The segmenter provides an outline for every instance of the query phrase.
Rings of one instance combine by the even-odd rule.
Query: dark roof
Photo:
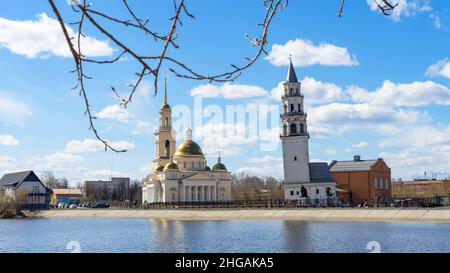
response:
[[[345,161],[335,161],[331,164],[330,169],[332,172],[347,171],[369,171],[374,164],[379,160],[376,159],[372,159],[374,160],[361,160],[357,161],[353,160]]]
[[[9,173],[4,175],[0,180],[0,186],[16,186],[22,182],[27,181],[38,181],[42,183],[38,177],[37,177],[33,171],[22,171],[24,172]]]
[[[298,82],[294,67],[293,66],[292,61],[290,58],[290,63],[288,72],[286,80],[289,83],[294,83]]]
[[[310,181],[312,183],[314,183],[335,182],[335,181],[331,175],[329,167],[327,163],[325,162],[312,162],[314,163],[309,163]]]

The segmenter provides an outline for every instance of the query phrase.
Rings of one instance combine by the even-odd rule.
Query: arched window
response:
[[[167,116],[165,119],[165,126],[169,126],[169,119]]]
[[[290,126],[290,133],[293,134],[297,134],[297,127],[295,123],[292,123]]]
[[[293,112],[294,112],[294,104],[291,104],[290,107],[290,111]]]
[[[299,112],[303,111],[301,109],[301,104],[298,104],[298,112]]]
[[[168,157],[170,156],[170,142],[171,141],[167,140],[165,142],[165,156]]]
[[[300,125],[300,133],[304,133],[304,125],[302,122]]]

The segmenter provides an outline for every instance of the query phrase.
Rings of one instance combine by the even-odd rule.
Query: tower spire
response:
[[[294,67],[293,66],[292,61],[292,57],[290,54],[289,58],[290,62],[287,76],[286,81],[289,83],[293,83],[298,82]]]
[[[164,104],[168,104],[167,93],[167,78],[165,75],[165,97]]]
[[[170,109],[170,107],[168,103],[167,88],[167,78],[166,75],[164,79],[165,79],[164,94],[164,102],[161,108],[164,109]]]

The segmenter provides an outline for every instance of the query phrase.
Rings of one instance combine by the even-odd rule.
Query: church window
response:
[[[294,112],[294,104],[291,104],[290,107],[290,111],[293,112]]]
[[[320,192],[320,190],[318,189],[316,189],[316,194],[319,194]]]
[[[380,189],[383,189],[384,185],[383,183],[383,179],[381,177],[379,181]]]
[[[290,94],[292,95],[293,92],[293,88],[290,88]]]
[[[295,155],[294,157],[294,161],[297,161],[297,157]]]
[[[169,126],[169,119],[167,116],[165,119],[165,124],[163,125],[168,126]]]
[[[377,189],[378,189],[378,180],[375,176],[374,181],[374,188]]]
[[[290,127],[290,133],[293,134],[297,134],[297,127],[295,123],[292,123]]]
[[[302,124],[304,123],[300,124],[300,133],[304,133],[304,124]]]
[[[301,112],[301,104],[298,104],[298,112]]]
[[[290,191],[290,195],[293,196],[294,195],[294,191]]]
[[[296,191],[296,195],[299,195],[299,191]]]
[[[165,142],[165,156],[168,157],[170,156],[170,142],[171,141],[167,140]]]

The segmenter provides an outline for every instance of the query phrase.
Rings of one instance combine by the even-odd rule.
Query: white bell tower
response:
[[[284,184],[301,183],[310,183],[309,162],[309,153],[308,144],[309,136],[306,119],[308,115],[304,112],[303,101],[304,97],[301,91],[301,84],[297,79],[291,58],[290,64],[286,80],[284,84],[284,92],[282,96],[283,110],[281,115],[282,131],[280,135],[282,143],[283,156],[284,174]]]
[[[167,80],[165,77],[165,97],[163,105],[161,106],[160,113],[159,127],[154,134],[155,136],[155,158],[153,161],[153,170],[163,167],[168,163],[175,152],[176,146],[176,134],[174,130],[172,130],[171,108],[168,103],[167,92]]]

